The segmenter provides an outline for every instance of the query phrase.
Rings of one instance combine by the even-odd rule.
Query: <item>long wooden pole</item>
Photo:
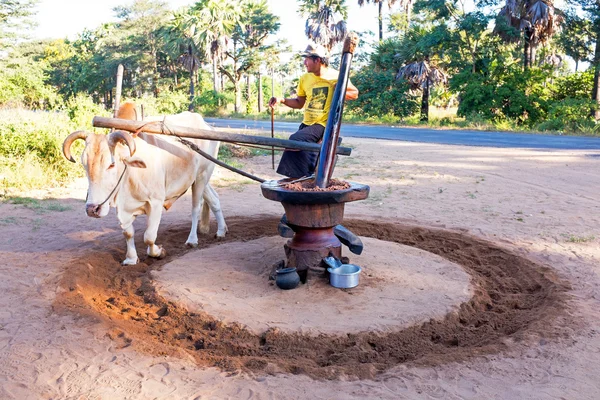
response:
[[[271,111],[271,138],[274,138],[274,107],[270,107]],[[275,160],[274,149],[272,146],[272,169],[275,169]]]
[[[96,116],[92,122],[94,127],[121,129],[131,132],[136,132],[141,131],[150,133],[181,136],[191,138],[211,140],[234,143],[241,143],[268,146],[272,146],[280,148],[303,150],[317,152],[321,151],[321,145],[314,143],[304,142],[259,136],[255,136],[214,131],[205,129],[184,127],[174,125],[166,124],[160,121],[151,122],[137,121]],[[350,156],[352,149],[347,147],[338,147],[336,154]]]
[[[345,41],[343,50],[338,79],[335,88],[331,104],[326,127],[323,136],[322,143],[317,166],[315,182],[316,186],[322,188],[326,188],[332,173],[337,152],[337,147],[346,91],[349,78],[351,60],[356,47],[358,44],[358,36],[354,33],[350,33]]]
[[[122,85],[123,75],[124,68],[122,64],[119,64],[118,67],[116,77],[116,86],[114,104],[113,116],[115,116],[116,118],[120,105],[120,101],[122,89]]]

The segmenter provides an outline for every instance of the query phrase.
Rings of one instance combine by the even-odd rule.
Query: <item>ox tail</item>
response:
[[[209,224],[210,216],[210,208],[208,202],[204,199],[201,214],[200,219],[202,227],[203,226],[207,226]],[[207,188],[209,187],[207,184]]]

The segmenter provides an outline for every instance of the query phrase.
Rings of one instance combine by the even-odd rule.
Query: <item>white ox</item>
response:
[[[108,215],[110,206],[116,207],[117,216],[127,242],[127,253],[122,265],[132,265],[139,262],[134,242],[134,232],[133,223],[137,215],[147,214],[147,226],[144,236],[144,242],[147,246],[147,254],[152,257],[164,257],[166,251],[155,243],[163,209],[167,209],[192,186],[192,227],[185,245],[198,246],[198,221],[201,216],[199,231],[205,234],[209,231],[210,208],[215,216],[218,224],[217,237],[224,237],[228,230],[221,210],[218,195],[208,183],[214,169],[215,164],[191,150],[172,136],[141,133],[136,137],[124,131],[115,131],[107,135],[78,131],[70,134],[63,143],[63,153],[68,160],[75,162],[71,154],[71,144],[78,139],[85,139],[85,146],[81,158],[89,183],[86,204],[87,216],[98,218]],[[185,112],[164,118],[165,124],[206,129],[211,129],[199,114]],[[220,143],[216,141],[188,139],[205,152],[216,158]]]

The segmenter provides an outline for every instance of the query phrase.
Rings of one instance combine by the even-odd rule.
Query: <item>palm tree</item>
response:
[[[447,84],[448,79],[446,74],[439,65],[443,60],[440,55],[443,51],[445,40],[443,32],[440,32],[439,27],[429,27],[429,28],[413,26],[407,32],[397,46],[398,50],[394,57],[394,62],[401,65],[396,76],[397,80],[404,80],[408,83],[410,90],[414,91],[421,90],[422,94],[421,109],[421,121],[428,121],[430,90],[432,86],[442,84]],[[386,42],[381,42],[379,46],[384,46]]]
[[[307,37],[316,43],[325,46],[329,51],[337,43],[343,41],[347,34],[347,28],[344,19],[347,18],[347,7],[344,0],[300,0],[299,13],[303,16],[307,16],[305,33]],[[335,19],[336,14],[340,14],[342,18],[336,24]]]
[[[421,115],[421,121],[428,121],[429,103],[429,98],[430,90],[432,86],[441,84],[445,85],[449,82],[447,76],[441,68],[435,65],[430,64],[428,59],[423,59],[425,60],[412,62],[400,68],[396,76],[396,79],[403,79],[408,83],[411,90],[422,90]]]
[[[518,36],[514,34],[514,31],[523,31],[524,56],[523,63],[525,69],[530,67],[535,57],[535,50],[540,43],[544,43],[556,33],[563,21],[563,17],[559,14],[555,13],[555,9],[552,0],[506,0],[505,6],[500,10],[494,31],[498,34],[506,41],[511,42],[515,42],[519,40]]]
[[[382,10],[383,0],[357,0],[360,7],[364,6],[365,2],[368,3],[378,4],[378,13],[379,35],[379,41],[383,41],[383,17]],[[400,0],[401,7],[403,8],[407,17],[408,24],[410,22],[410,13],[412,8],[412,4],[413,0]],[[388,8],[390,8],[399,0],[387,0]]]
[[[213,71],[213,89],[215,93],[219,92],[219,82],[218,67],[220,63],[224,58],[225,52],[229,38],[240,18],[240,3],[229,0],[199,0],[192,8],[190,13],[191,17],[188,21],[188,27],[194,31],[193,37],[196,43],[201,47],[205,49],[205,53],[212,63]]]
[[[202,52],[197,46],[193,39],[193,29],[190,29],[189,14],[182,12],[174,12],[171,20],[159,30],[158,35],[164,44],[163,48],[170,57],[174,59],[188,71],[190,76],[190,102],[189,109],[192,110],[192,102],[195,96],[194,78],[198,69],[201,65],[200,56]]]

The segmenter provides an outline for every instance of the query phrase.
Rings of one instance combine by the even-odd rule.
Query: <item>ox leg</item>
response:
[[[192,186],[192,202],[191,229],[187,240],[186,241],[186,245],[190,247],[198,247],[198,221],[200,216],[200,212],[203,206],[203,202],[202,198],[204,189],[204,179],[197,179]],[[208,223],[205,228],[201,226],[200,229],[202,233],[208,233]]]
[[[127,248],[126,259],[122,263],[122,265],[133,265],[137,264],[139,260],[137,254],[134,241],[134,228],[131,221],[127,226],[122,226],[123,230],[123,234],[126,240]]]
[[[162,215],[162,202],[154,202],[149,205],[149,209],[147,213],[147,227],[144,236],[144,243],[148,246],[147,251],[148,256],[156,258],[161,258],[166,255],[166,251],[155,243]]]
[[[217,193],[210,184],[206,184],[203,193],[204,203],[204,207],[202,215],[202,219],[200,222],[201,225],[200,230],[205,224],[208,228],[209,219],[209,215],[208,208],[212,211],[216,219],[217,223],[217,237],[224,237],[228,230],[227,226],[224,219],[220,204],[220,201]]]

